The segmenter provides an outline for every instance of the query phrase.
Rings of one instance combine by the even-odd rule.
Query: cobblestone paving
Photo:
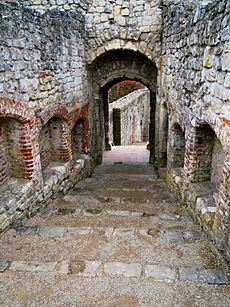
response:
[[[56,200],[24,225],[10,230],[1,236],[0,263],[0,306],[229,306],[230,298],[230,290],[227,267],[210,241],[200,227],[193,222],[186,208],[168,191],[164,182],[158,178],[152,167],[142,161],[137,164],[114,164],[112,158],[110,165],[107,153],[106,163],[98,167],[93,176],[77,184],[67,195]]]

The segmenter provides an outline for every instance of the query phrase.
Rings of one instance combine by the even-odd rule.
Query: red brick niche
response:
[[[40,121],[40,125],[39,144],[42,169],[44,170],[52,161],[67,162],[79,157],[82,154],[87,154],[89,151],[89,131],[88,108],[88,104],[81,109],[77,108],[69,112],[65,106],[58,104],[56,104],[43,110],[37,115]]]
[[[189,182],[196,182],[211,181],[218,188],[222,177],[222,173],[224,160],[224,154],[223,147],[220,141],[217,137],[214,131],[209,124],[203,124],[191,130],[186,146],[185,161],[185,173]]]
[[[0,161],[1,165],[0,170],[0,184],[3,184],[11,177],[23,178],[37,180],[38,176],[39,166],[36,162],[37,150],[34,140],[34,130],[36,130],[36,119],[33,112],[29,109],[20,101],[8,98],[0,97],[0,147],[1,151],[0,156]]]

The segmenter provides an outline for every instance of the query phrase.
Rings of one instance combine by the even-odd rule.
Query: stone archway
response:
[[[156,103],[157,73],[157,69],[154,63],[141,53],[130,50],[111,50],[101,55],[89,66],[89,70],[91,79],[92,96],[91,97],[92,102],[91,109],[93,109],[93,114],[95,114],[94,125],[93,123],[94,129],[92,136],[93,148],[95,148],[95,158],[101,163],[103,149],[110,149],[108,138],[108,126],[109,122],[108,113],[108,97],[107,97],[109,88],[115,84],[122,80],[129,79],[138,81],[146,86],[150,91],[150,133],[149,137],[150,145],[150,161],[152,164],[155,160],[155,144],[156,142],[155,137],[156,125],[155,121]],[[99,122],[95,122],[97,118]]]

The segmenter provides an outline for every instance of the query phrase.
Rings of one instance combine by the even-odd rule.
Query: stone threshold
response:
[[[158,186],[153,189],[154,188],[117,188],[99,187],[91,188],[79,187],[75,187],[71,189],[70,193],[73,193],[69,195],[75,195],[75,192],[76,193],[83,194],[89,192],[129,192],[146,192],[155,194],[157,192],[161,192],[161,193],[166,191],[169,192],[169,190],[166,190],[165,187],[161,186]],[[79,194],[76,194],[77,195]]]
[[[83,209],[79,208],[71,208],[54,207],[50,208],[45,208],[41,210],[41,214],[47,215],[49,216],[54,214],[57,215],[71,215],[89,217],[105,215],[123,217],[141,217],[146,218],[157,217],[162,220],[173,221],[178,221],[183,220],[183,216],[180,216],[179,214],[167,212],[163,212],[159,214],[148,212],[137,211],[125,210],[105,209],[95,208],[87,208]]]
[[[162,193],[159,193],[153,194],[151,198],[144,198],[138,199],[138,198],[134,196],[122,197],[109,196],[99,195],[94,196],[90,195],[77,194],[77,193],[74,194],[70,192],[69,194],[63,197],[63,201],[70,202],[75,204],[77,203],[86,205],[93,204],[125,204],[145,204],[157,206],[157,205],[168,204],[174,204],[179,201],[175,199],[167,199],[165,200],[163,196],[162,198]],[[164,196],[167,197],[169,196]]]
[[[152,264],[131,263],[117,262],[113,262],[89,261],[63,260],[61,261],[56,261],[52,262],[46,261],[0,261],[0,271],[1,273],[9,271],[14,272],[45,273],[74,274],[80,277],[93,277],[107,275],[114,276],[133,277],[141,279],[146,279],[151,278],[158,282],[170,283],[181,282],[186,282],[217,285],[226,285],[230,283],[227,275],[224,271],[215,269],[190,268],[186,267],[171,267]]]
[[[132,239],[136,238],[140,235],[145,236],[150,236],[156,238],[161,238],[166,240],[171,243],[187,243],[192,241],[201,240],[206,237],[203,231],[196,230],[176,231],[166,230],[160,231],[156,229],[138,228],[123,228],[101,227],[72,227],[50,226],[31,226],[26,227],[21,227],[16,229],[17,233],[21,234],[36,235],[40,236],[44,238],[60,238],[72,236],[90,235],[104,235],[112,239],[117,238]]]

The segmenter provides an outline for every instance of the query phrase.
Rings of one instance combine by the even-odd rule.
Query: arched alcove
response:
[[[27,162],[24,155],[28,150],[23,144],[22,140],[23,134],[23,124],[17,120],[12,118],[0,118],[0,158],[1,162],[0,177],[0,184],[4,184],[10,177],[27,178],[26,173],[26,164],[28,164],[28,160]]]
[[[72,156],[72,152],[71,139],[70,131],[68,125],[66,121],[60,118],[56,117],[52,117],[42,128],[40,132],[39,138],[39,142],[41,161],[41,165],[43,170],[49,165],[51,161],[61,161],[66,162],[70,160]]]
[[[183,168],[184,166],[185,145],[185,134],[184,132],[181,128],[179,124],[175,123],[176,124],[173,124],[169,131],[168,153],[168,166],[169,170],[173,168]]]
[[[193,150],[196,163],[194,165],[192,182],[197,182],[208,181],[212,182],[218,189],[222,176],[222,172],[224,161],[224,153],[222,145],[220,141],[217,137],[213,129],[207,124],[203,124],[195,129],[195,145]]]

